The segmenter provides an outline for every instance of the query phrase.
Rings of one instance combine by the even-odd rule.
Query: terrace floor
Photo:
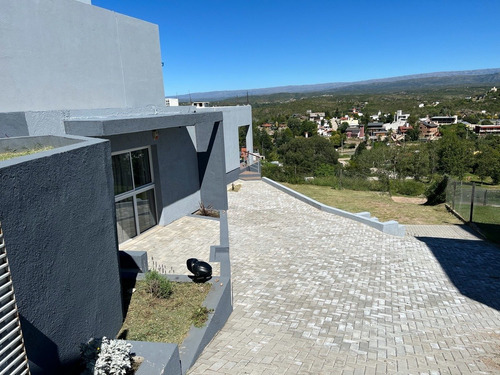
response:
[[[148,265],[150,269],[154,269],[164,274],[191,275],[186,266],[186,260],[190,258],[195,258],[209,262],[210,246],[220,244],[220,225],[218,220],[195,215],[183,217],[165,227],[161,226],[157,226],[138,236],[119,245],[119,250],[128,250],[147,251],[148,257]],[[210,263],[212,267],[212,272],[214,276],[220,275],[220,270],[219,263]]]
[[[500,374],[500,248],[478,238],[461,226],[407,226],[407,237],[394,237],[353,221],[317,210],[260,181],[238,181],[242,186],[238,192],[228,192],[229,208],[228,212],[234,310],[225,326],[205,349],[189,374]],[[179,227],[176,242],[199,226],[190,219],[186,231]],[[192,253],[181,256],[185,260]]]

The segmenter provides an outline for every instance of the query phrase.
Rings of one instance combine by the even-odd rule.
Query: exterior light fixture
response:
[[[199,260],[195,258],[191,258],[186,261],[187,268],[190,272],[194,274],[194,277],[189,276],[196,282],[203,282],[207,281],[211,278],[212,274],[212,267],[207,263],[203,261],[199,261]]]

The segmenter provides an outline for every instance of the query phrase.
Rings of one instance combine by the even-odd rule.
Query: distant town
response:
[[[317,134],[324,137],[331,137],[339,133],[345,134],[347,139],[367,139],[380,141],[390,138],[396,142],[408,140],[435,140],[441,136],[440,130],[443,126],[460,123],[465,124],[470,131],[479,135],[500,134],[500,121],[497,113],[492,114],[484,110],[480,113],[484,116],[476,123],[470,123],[465,115],[460,119],[458,114],[450,115],[428,116],[412,120],[411,113],[403,113],[402,109],[392,113],[383,113],[379,111],[375,114],[364,114],[360,108],[353,107],[349,112],[338,116],[331,116],[326,112],[316,112],[309,110],[304,114],[294,114],[293,117],[316,124],[317,128]],[[259,128],[265,131],[270,135],[288,128],[287,123],[266,123],[259,124]],[[424,109],[426,105],[434,107],[441,103],[433,102],[428,104],[419,103],[418,107]],[[484,96],[467,97],[464,99],[473,101],[484,100]],[[487,94],[497,94],[498,89],[493,86]],[[314,134],[305,134],[306,138]]]

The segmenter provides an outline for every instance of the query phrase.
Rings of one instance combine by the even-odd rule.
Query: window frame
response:
[[[140,147],[122,150],[110,153],[112,157],[118,155],[130,153],[129,161],[132,178],[133,189],[123,193],[114,196],[115,204],[120,201],[132,197],[135,227],[136,231],[136,236],[130,238],[129,240],[136,237],[157,225],[158,225],[158,212],[153,165],[151,146],[144,147]],[[137,205],[137,195],[138,195],[151,190],[153,190],[154,208],[154,217],[156,224],[149,228],[141,232],[140,230],[138,206]],[[138,189],[135,185],[134,171],[132,157],[131,153],[140,150],[147,150],[148,152],[150,174],[151,176],[151,182],[140,186]],[[128,241],[127,240],[121,243]],[[114,178],[113,183],[114,185]]]

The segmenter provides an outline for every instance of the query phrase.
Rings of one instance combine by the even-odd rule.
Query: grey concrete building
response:
[[[239,128],[247,129],[246,150],[253,152],[250,106],[197,108],[189,106],[165,107],[158,26],[93,6],[90,0],[0,0],[0,31],[0,138],[4,150],[24,147],[35,139],[58,143],[53,151],[13,162],[0,162],[0,218],[5,232],[12,272],[27,350],[33,373],[57,373],[76,360],[79,344],[92,336],[113,335],[122,319],[118,272],[118,245],[156,225],[165,225],[196,210],[201,202],[219,209],[227,209],[226,185],[238,178],[240,167]],[[85,226],[83,220],[99,218],[107,224],[97,229],[92,225]],[[69,150],[60,142],[78,142],[74,150]],[[39,178],[49,176],[50,184],[38,185]],[[39,337],[50,343],[50,351],[40,344]],[[85,281],[86,288],[68,287]],[[87,326],[89,320],[97,319],[99,324]],[[28,278],[27,269],[39,270]],[[40,185],[48,190],[42,194],[37,190]],[[58,197],[82,197],[70,201]],[[97,262],[100,266],[92,270],[91,262]],[[11,191],[21,192],[12,197]],[[50,315],[45,309],[50,306]]]

